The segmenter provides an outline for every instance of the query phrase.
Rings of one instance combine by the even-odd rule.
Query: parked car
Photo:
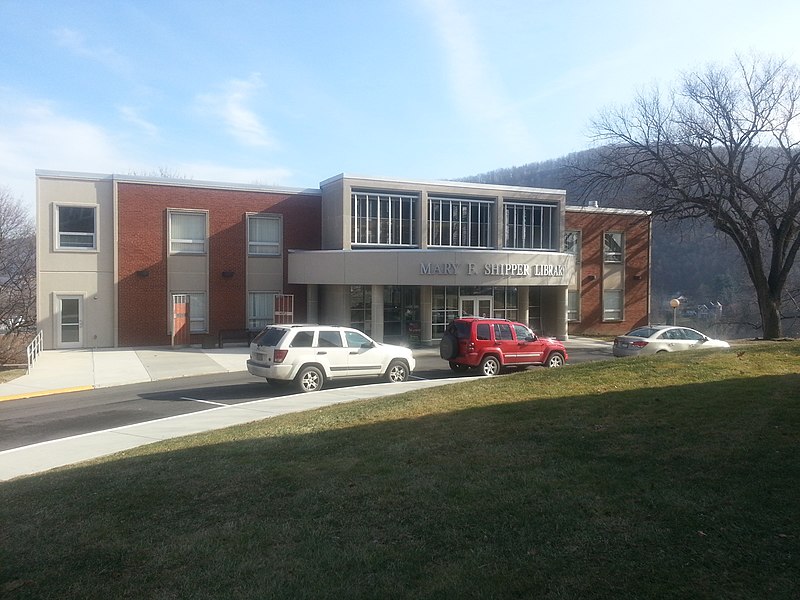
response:
[[[450,369],[457,372],[477,368],[483,375],[490,376],[497,375],[504,369],[515,367],[523,368],[532,365],[545,365],[550,368],[563,366],[568,357],[566,349],[561,342],[553,338],[538,337],[529,327],[521,323],[500,319],[470,317],[454,319],[447,327],[440,342],[440,357],[449,362]]]
[[[715,349],[730,348],[729,342],[711,338],[696,330],[684,327],[661,325],[663,326],[645,326],[637,328],[624,335],[616,337],[613,344],[613,356],[620,357],[646,355],[692,349]]]
[[[309,392],[321,389],[327,380],[354,377],[381,377],[390,382],[402,382],[407,380],[415,367],[415,360],[409,348],[380,343],[375,341],[361,331],[347,327],[300,324],[287,324],[267,327],[256,336],[250,345],[250,358],[247,362],[248,372],[258,377],[264,377],[271,384],[279,385],[294,382],[300,391]]]

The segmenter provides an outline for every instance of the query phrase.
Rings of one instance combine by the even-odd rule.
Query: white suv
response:
[[[250,346],[250,358],[247,362],[248,373],[265,379],[272,384],[283,384],[294,381],[300,391],[307,392],[319,390],[328,379],[351,377],[383,377],[390,382],[405,382],[415,367],[415,360],[410,349],[403,347],[376,342],[358,330],[347,327],[315,325],[287,324],[267,327],[256,336]]]

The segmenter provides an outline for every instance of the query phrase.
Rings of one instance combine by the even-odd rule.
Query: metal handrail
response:
[[[33,340],[28,345],[26,349],[27,355],[27,371],[29,374],[42,350],[43,344],[43,331],[39,330]]]

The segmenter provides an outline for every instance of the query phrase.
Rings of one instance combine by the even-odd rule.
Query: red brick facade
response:
[[[319,249],[321,237],[321,209],[319,195],[290,193],[248,191],[119,182],[118,187],[117,211],[118,219],[118,345],[123,346],[166,345],[170,343],[168,320],[170,292],[167,286],[167,209],[182,209],[208,211],[209,238],[208,243],[208,335],[215,339],[220,329],[245,329],[247,320],[246,293],[247,226],[246,214],[263,212],[283,215],[283,293],[295,295],[295,319],[305,319],[306,295],[305,286],[287,284],[287,249]],[[200,343],[202,338],[192,335],[192,343]],[[232,277],[222,277],[222,272],[232,272]]]
[[[582,240],[580,260],[579,283],[581,301],[579,322],[569,322],[569,333],[576,335],[613,335],[623,333],[635,327],[648,324],[649,314],[651,248],[649,215],[617,214],[610,212],[573,212],[568,209],[566,216],[566,230],[580,230]],[[604,253],[604,236],[605,232],[624,232],[623,266],[624,301],[623,320],[603,321]]]

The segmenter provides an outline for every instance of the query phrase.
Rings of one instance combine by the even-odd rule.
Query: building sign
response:
[[[454,276],[459,274],[493,276],[524,277],[562,277],[566,274],[565,265],[540,264],[532,265],[521,263],[487,263],[483,264],[471,263],[428,263],[420,262],[420,275],[450,275]]]

